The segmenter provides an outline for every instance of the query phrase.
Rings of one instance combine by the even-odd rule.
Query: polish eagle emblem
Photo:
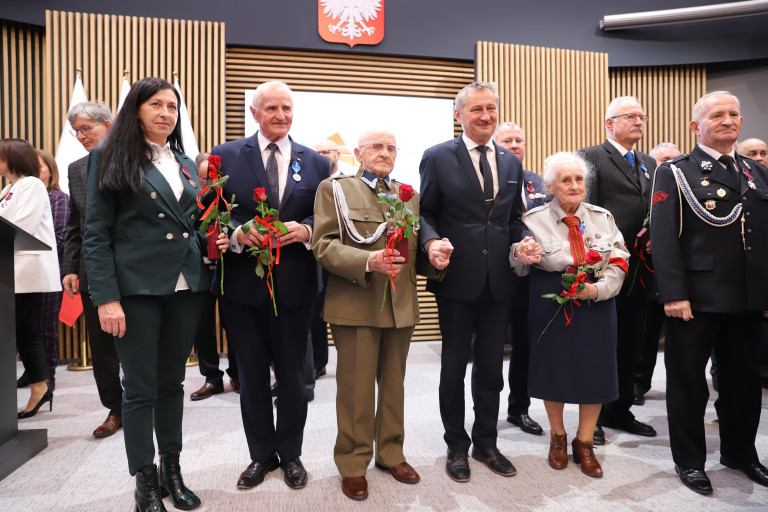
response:
[[[331,42],[343,42],[352,46],[356,44],[376,44],[382,40],[384,31],[383,18],[384,0],[319,0],[318,8],[318,27],[321,37],[325,40]]]

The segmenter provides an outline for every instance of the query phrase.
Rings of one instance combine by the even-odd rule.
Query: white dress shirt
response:
[[[482,190],[483,188],[484,180],[480,168],[480,152],[474,148],[481,146],[462,133],[463,140],[467,148],[478,178]],[[495,146],[491,140],[485,145],[491,149],[486,151],[486,155],[490,164],[493,180],[493,195],[495,199],[499,189],[498,182],[498,175]]]

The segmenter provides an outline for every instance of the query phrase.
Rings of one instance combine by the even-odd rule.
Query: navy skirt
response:
[[[549,401],[580,404],[594,404],[610,402],[618,398],[618,384],[616,354],[617,334],[617,321],[614,299],[588,303],[580,300],[581,308],[573,304],[571,324],[566,327],[565,316],[562,309],[537,343],[537,339],[557,311],[559,305],[555,300],[541,298],[544,294],[561,292],[561,273],[547,272],[532,267],[530,285],[529,335],[530,342],[529,396]],[[563,307],[571,316],[571,305],[567,302]]]

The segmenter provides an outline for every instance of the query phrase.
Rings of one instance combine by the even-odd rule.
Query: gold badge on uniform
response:
[[[701,181],[701,185],[703,186],[707,186],[711,183],[706,179],[704,179]]]
[[[717,190],[717,195],[722,198],[726,196],[726,191],[722,188],[721,188]]]
[[[716,207],[716,201],[714,200],[708,200],[705,202],[705,206],[707,210],[714,210]]]

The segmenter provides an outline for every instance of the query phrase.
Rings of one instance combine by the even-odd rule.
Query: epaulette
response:
[[[582,202],[582,204],[585,208],[589,210],[606,214],[611,217],[613,217],[612,213],[608,210],[604,208],[590,203]]]
[[[356,177],[356,175],[346,174],[342,174],[340,175],[339,175],[331,177],[332,179],[336,179],[351,178]]]
[[[675,163],[681,161],[690,157],[690,154],[682,154],[664,162],[665,163]]]

